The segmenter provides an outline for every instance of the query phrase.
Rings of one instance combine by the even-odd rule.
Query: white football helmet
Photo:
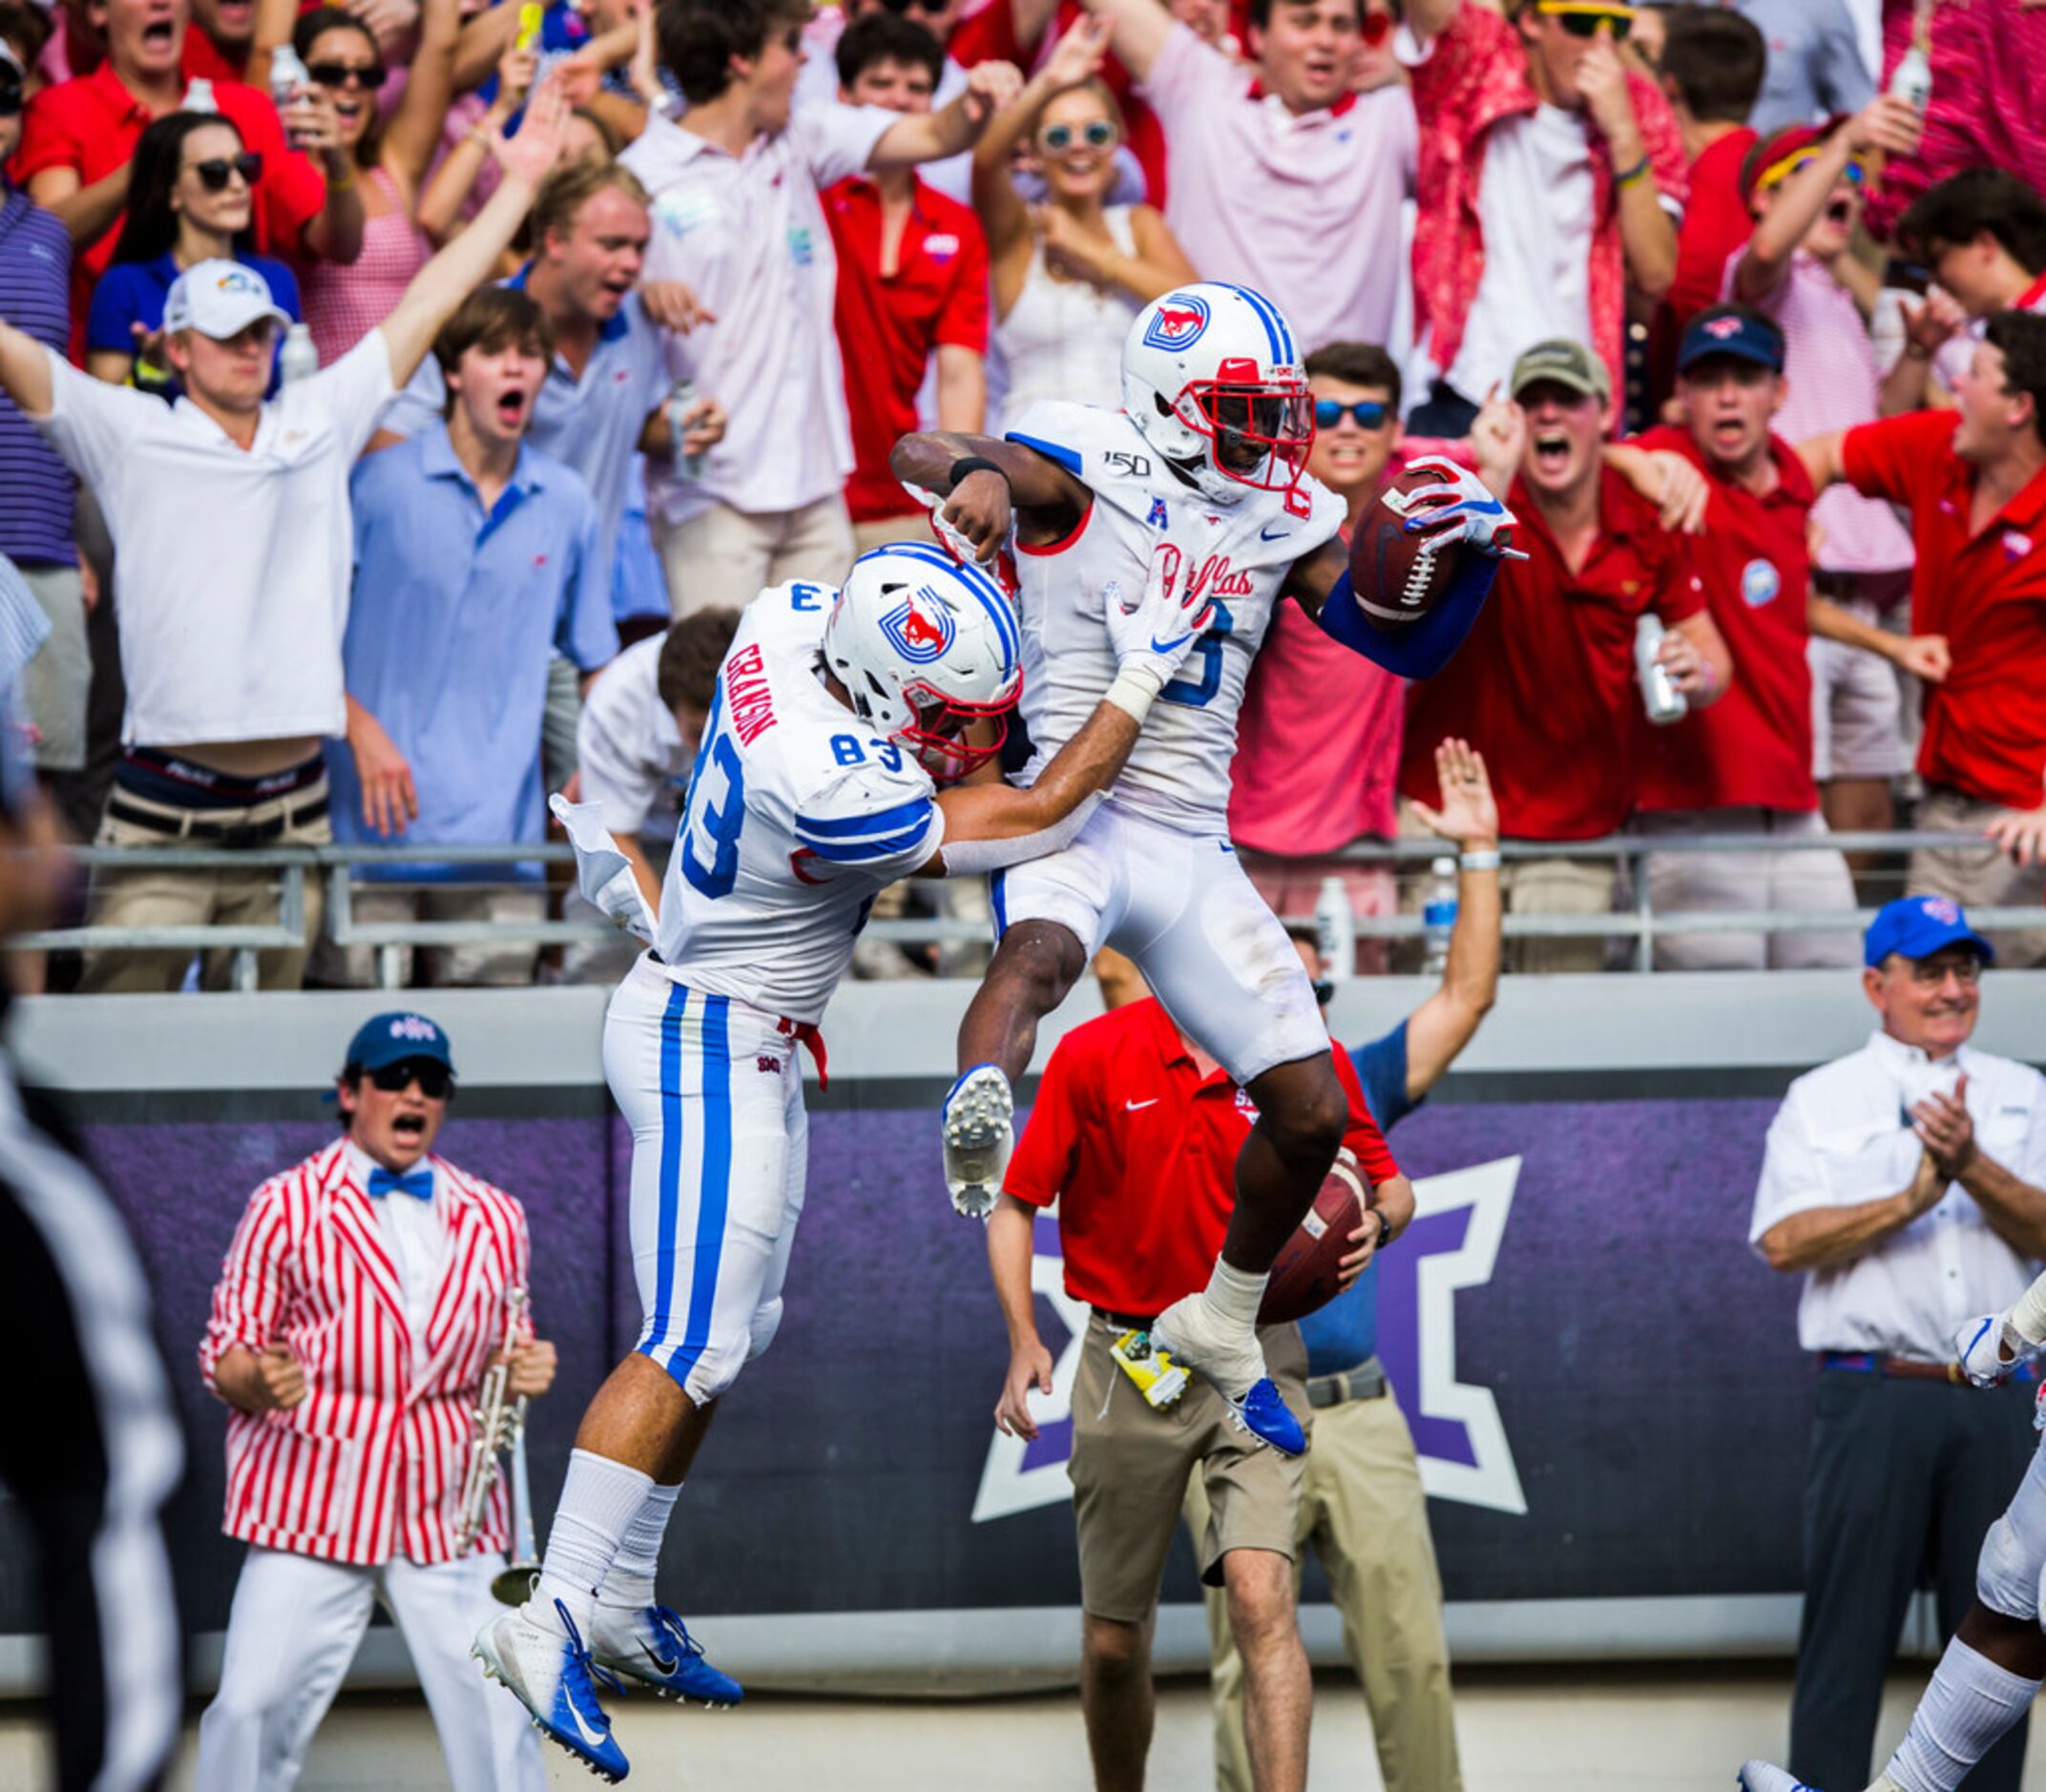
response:
[[[864,722],[904,748],[939,781],[953,781],[997,755],[1021,689],[1020,629],[1013,608],[993,578],[977,567],[959,563],[932,543],[899,542],[869,551],[854,563],[827,619],[822,642],[825,661]],[[971,745],[960,737],[971,724],[989,720],[995,722],[992,741]]]
[[[1176,289],[1151,303],[1134,320],[1120,361],[1124,409],[1155,448],[1214,503],[1234,504],[1249,489],[1293,492],[1303,473],[1314,435],[1313,405],[1288,323],[1276,304],[1248,288],[1206,281]]]

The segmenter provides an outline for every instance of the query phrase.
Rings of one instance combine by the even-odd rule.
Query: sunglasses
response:
[[[1045,147],[1054,152],[1062,152],[1070,148],[1078,137],[1090,148],[1103,149],[1116,140],[1117,133],[1113,123],[1103,119],[1096,119],[1079,128],[1064,123],[1054,124],[1043,131],[1041,139]]]
[[[447,1066],[430,1059],[404,1059],[368,1073],[369,1079],[378,1090],[389,1094],[403,1093],[416,1080],[422,1095],[430,1100],[446,1099],[452,1090],[454,1077]]]
[[[307,73],[313,82],[324,88],[341,89],[352,81],[366,93],[380,90],[387,78],[387,72],[381,64],[354,65],[332,62],[322,62],[308,65]]]
[[[1582,39],[1591,39],[1597,35],[1601,26],[1609,27],[1614,43],[1625,41],[1632,30],[1633,20],[1631,15],[1602,10],[1567,10],[1561,7],[1541,6],[1536,9],[1546,16],[1555,18],[1568,34]]]
[[[1361,428],[1371,430],[1383,427],[1391,413],[1387,403],[1376,401],[1362,401],[1347,405],[1331,399],[1317,399],[1314,406],[1314,418],[1318,429],[1333,429],[1347,414],[1353,418]]]
[[[1757,191],[1772,188],[1811,166],[1819,157],[1820,151],[1812,149],[1803,151],[1766,170],[1756,182]],[[1860,162],[1851,160],[1843,169],[1843,177],[1858,190],[1865,182],[1865,170]]]
[[[0,117],[17,115],[22,112],[25,104],[25,84],[21,78],[10,72],[4,76],[0,76]]]
[[[216,157],[186,164],[189,170],[196,173],[205,190],[211,193],[219,193],[225,190],[233,177],[239,175],[246,185],[253,187],[261,177],[263,156],[258,152],[245,150],[231,157]]]

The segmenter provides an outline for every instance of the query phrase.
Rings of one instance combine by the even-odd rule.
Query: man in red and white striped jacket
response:
[[[494,1609],[489,1581],[505,1565],[510,1502],[500,1480],[480,1535],[459,1553],[460,1507],[482,1378],[503,1349],[512,1291],[528,1285],[529,1238],[518,1200],[430,1153],[454,1086],[446,1033],[424,1015],[389,1012],[367,1021],[355,1035],[337,1084],[344,1136],[256,1190],[224,1261],[199,1359],[207,1384],[229,1405],[225,1532],[250,1545],[232,1606],[219,1694],[201,1720],[197,1782],[214,1792],[281,1792],[291,1785],[381,1596],[401,1628],[432,1712],[455,1792],[540,1792],[546,1782],[536,1740],[513,1701],[493,1698],[466,1662],[470,1638]],[[554,1350],[521,1320],[507,1396],[544,1394],[554,1377]]]

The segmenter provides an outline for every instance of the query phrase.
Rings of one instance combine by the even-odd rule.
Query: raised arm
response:
[[[1028,211],[1015,190],[1009,171],[1014,151],[1044,104],[1055,94],[1095,75],[1107,52],[1108,28],[1104,21],[1083,14],[1061,37],[1047,61],[1013,99],[992,115],[973,152],[972,197],[992,254],[998,255],[1028,238],[1031,226]]]
[[[1146,80],[1172,30],[1171,14],[1154,0],[1084,0],[1090,11],[1108,25],[1112,51],[1138,83]]]
[[[22,412],[31,417],[47,417],[52,408],[52,382],[47,351],[39,342],[6,322],[0,320],[0,385]]]
[[[437,151],[452,94],[456,48],[461,30],[458,0],[426,0],[422,15],[420,42],[410,64],[405,93],[387,129],[382,148],[382,164],[397,178],[408,198],[415,198]]]
[[[82,251],[100,240],[119,217],[126,203],[130,164],[125,162],[88,186],[75,169],[66,166],[45,168],[29,177],[25,187],[30,198],[63,222],[74,249]]]
[[[568,107],[558,83],[546,79],[535,91],[518,134],[507,143],[502,158],[505,177],[471,224],[426,263],[382,325],[394,385],[404,386],[426,355],[438,330],[469,293],[490,277],[530,207],[538,187],[558,157]]]
[[[1462,740],[1446,738],[1435,750],[1441,808],[1414,804],[1422,823],[1456,845],[1459,855],[1458,907],[1441,984],[1409,1016],[1407,1025],[1407,1097],[1417,1103],[1456,1059],[1495,1002],[1501,960],[1502,910],[1497,808],[1482,756]]]
[[[1875,150],[1905,156],[1915,151],[1922,127],[1916,112],[1906,101],[1882,94],[1832,131],[1819,146],[1810,162],[1784,179],[1766,215],[1762,218],[1735,270],[1735,297],[1752,303],[1775,290],[1787,275],[1791,257],[1825,209],[1849,163]]]
[[[967,88],[949,105],[929,114],[903,115],[875,141],[866,164],[869,172],[880,173],[951,156],[972,149],[992,115],[1013,100],[1022,88],[1022,76],[1011,64],[985,61],[969,72]]]
[[[1651,165],[1651,155],[1634,108],[1626,69],[1609,34],[1602,31],[1593,41],[1578,68],[1577,79],[1589,114],[1607,142],[1618,190],[1618,223],[1627,270],[1633,284],[1649,298],[1660,298],[1674,281],[1677,262],[1677,224],[1663,205]]]
[[[1013,520],[1021,538],[1035,545],[1059,540],[1075,525],[1092,499],[1085,486],[1053,460],[1021,444],[980,435],[933,430],[903,437],[890,455],[890,469],[897,478],[948,499],[938,511],[938,522],[965,538],[981,563],[992,562],[1004,544]],[[987,463],[974,469],[960,466],[966,461]]]

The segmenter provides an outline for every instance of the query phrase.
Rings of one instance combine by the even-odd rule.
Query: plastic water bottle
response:
[[[1668,671],[1656,656],[1667,630],[1659,616],[1645,613],[1638,618],[1634,654],[1647,719],[1655,726],[1670,725],[1688,714],[1688,703],[1683,694],[1677,690]]]
[[[688,427],[685,419],[697,401],[697,391],[692,382],[685,379],[675,385],[667,401],[668,424],[673,450],[673,466],[676,478],[692,482],[701,475],[704,458],[702,452],[684,453],[683,443]]]
[[[1341,876],[1329,875],[1323,879],[1314,913],[1318,947],[1324,964],[1323,978],[1332,983],[1348,979],[1352,973],[1355,949],[1354,921],[1346,886]]]
[[[1923,44],[1914,38],[1893,72],[1888,90],[1889,95],[1905,101],[1922,115],[1928,108],[1932,91],[1932,73],[1929,55]]]
[[[204,77],[191,77],[180,102],[179,110],[186,113],[214,114],[219,112],[211,79]]]
[[[319,370],[318,351],[311,338],[308,326],[301,322],[289,325],[280,358],[280,371],[282,384],[288,385],[310,376]]]
[[[1446,969],[1451,941],[1458,915],[1457,862],[1450,856],[1433,859],[1423,909],[1425,948],[1424,973],[1431,977],[1440,977]]]
[[[289,43],[279,46],[272,52],[269,81],[271,97],[280,113],[289,104],[295,94],[310,84],[309,70]]]

